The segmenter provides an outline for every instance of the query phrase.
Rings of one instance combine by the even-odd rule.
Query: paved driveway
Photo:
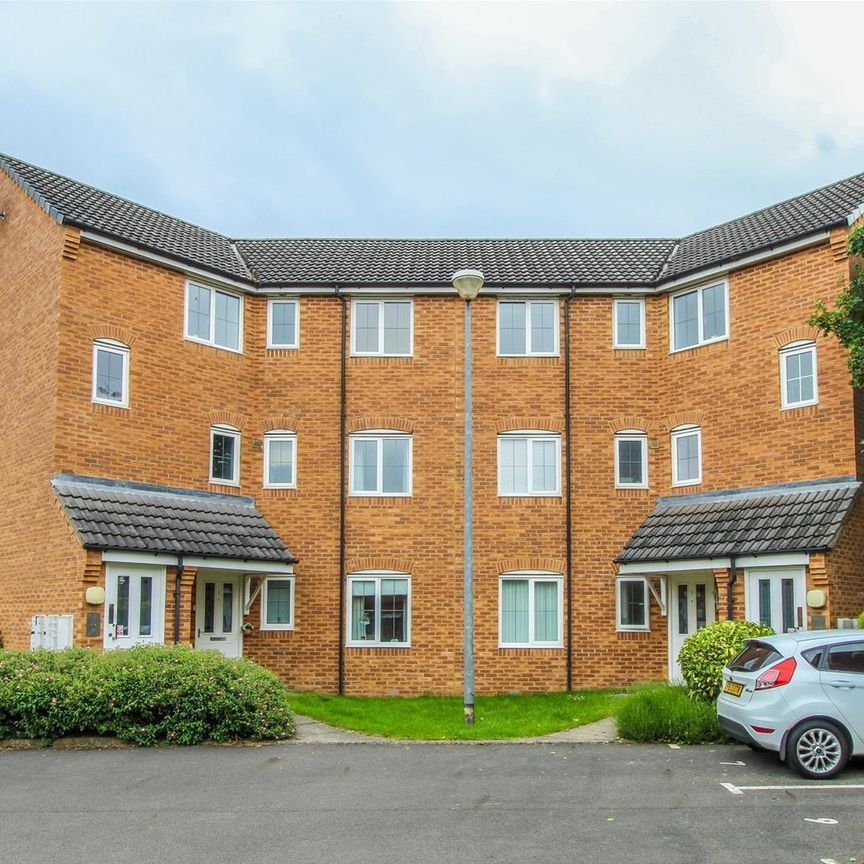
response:
[[[736,746],[671,749],[665,746],[565,744],[486,745],[286,744],[260,747],[68,752],[44,751],[0,753],[0,860],[3,864],[205,862],[332,864],[479,862],[541,862],[545,864],[683,862],[783,864],[864,861],[864,764],[855,763],[833,783],[809,784],[778,765],[773,757]]]

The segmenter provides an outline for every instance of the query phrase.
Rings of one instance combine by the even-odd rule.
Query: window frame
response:
[[[245,308],[244,295],[239,293],[212,286],[193,280],[187,280],[185,284],[184,301],[184,340],[193,342],[233,353],[240,354],[244,353],[244,330]],[[238,347],[236,348],[220,344],[215,341],[216,319],[215,310],[215,294],[219,294],[239,300],[238,333]],[[207,340],[189,333],[189,303],[190,289],[194,287],[211,293],[209,324],[209,336]]]
[[[504,649],[547,648],[563,648],[563,575],[551,571],[528,570],[524,571],[510,571],[499,574],[498,611],[498,647]],[[528,598],[528,642],[503,642],[503,586],[505,581],[527,581],[529,585]],[[555,641],[539,641],[535,639],[535,596],[534,585],[538,582],[551,582],[557,585],[557,630],[559,638]]]
[[[267,311],[266,349],[298,350],[300,346],[300,305],[299,298],[295,297],[268,297]],[[273,340],[273,307],[278,304],[290,304],[294,306],[295,312],[294,337],[293,342],[289,343],[278,343]]]
[[[354,571],[347,575],[346,596],[346,623],[345,646],[349,648],[380,648],[399,649],[411,647],[412,602],[412,580],[410,574],[402,571],[388,570]],[[407,584],[405,622],[405,632],[406,638],[404,642],[384,642],[380,641],[381,625],[381,581],[390,580],[405,580]],[[353,581],[375,581],[376,640],[353,640],[352,635],[352,585]]]
[[[241,431],[235,427],[225,424],[211,424],[210,429],[210,448],[208,474],[209,478],[209,483],[218,485],[240,487],[240,459]],[[233,458],[233,472],[236,478],[232,481],[213,477],[213,468],[214,440],[216,434],[235,438],[235,444]]]
[[[497,489],[498,497],[508,498],[525,497],[540,497],[553,498],[562,496],[562,445],[560,433],[543,430],[515,430],[498,433],[496,446],[497,450]],[[502,492],[501,454],[502,440],[513,439],[528,440],[527,474],[529,491]],[[533,442],[538,441],[550,441],[554,441],[556,445],[556,489],[552,491],[530,492],[533,476]]]
[[[370,297],[362,296],[352,298],[351,309],[350,348],[352,356],[363,357],[414,357],[414,298],[401,296],[397,297]],[[397,303],[409,306],[409,344],[407,353],[400,353],[388,352],[384,350],[384,317],[383,310],[386,303]],[[356,331],[357,319],[356,310],[357,304],[377,304],[379,308],[378,323],[378,351],[362,351],[357,349],[356,342]]]
[[[400,497],[404,498],[413,497],[413,434],[396,430],[377,429],[354,432],[349,435],[349,497]],[[383,492],[383,443],[385,439],[408,439],[408,487],[406,492]],[[355,490],[355,446],[356,441],[377,441],[376,460],[376,491]]]
[[[702,429],[700,425],[694,424],[686,424],[673,428],[670,433],[671,439],[672,487],[679,487],[700,485],[703,480],[703,458]],[[688,437],[695,434],[697,438],[698,466],[698,476],[694,479],[681,480],[678,476],[678,443],[681,438]]]
[[[261,632],[274,631],[293,631],[295,627],[296,614],[295,597],[295,576],[287,574],[269,574],[262,579],[260,609],[260,628]],[[290,585],[290,603],[291,619],[288,624],[276,624],[268,623],[266,619],[267,611],[267,600],[270,581],[288,581]]]
[[[781,404],[781,409],[786,410],[810,406],[819,404],[817,356],[817,348],[815,340],[799,340],[788,344],[779,349]],[[793,402],[788,401],[788,375],[786,365],[786,361],[790,356],[808,353],[812,355],[813,382],[813,398],[805,401]]]
[[[616,489],[649,489],[648,468],[648,439],[647,432],[634,429],[627,429],[614,433],[614,480]],[[620,460],[619,443],[623,441],[638,441],[641,445],[642,469],[643,480],[639,483],[626,483],[620,480]]]
[[[646,312],[645,297],[619,297],[613,299],[613,348],[619,350],[645,350],[647,346],[646,331],[646,323],[645,316]],[[638,304],[640,308],[640,340],[638,344],[619,343],[618,338],[618,309],[620,304]]]
[[[264,435],[263,450],[263,488],[274,489],[297,489],[297,433],[293,431],[284,429],[268,430]],[[289,441],[292,445],[292,479],[290,483],[274,483],[269,481],[269,464],[270,446],[274,441],[281,442]]]
[[[555,357],[560,356],[560,309],[558,296],[543,296],[541,297],[516,297],[498,298],[496,306],[496,356],[505,358],[528,357]],[[501,349],[501,306],[521,304],[526,305],[525,326],[525,339],[526,351],[522,353],[503,353]],[[537,303],[552,303],[554,307],[555,326],[553,330],[554,336],[554,347],[552,351],[546,352],[531,350],[531,306]]]
[[[106,405],[118,408],[128,409],[130,404],[129,395],[129,386],[131,351],[131,347],[116,340],[105,338],[98,338],[93,340],[92,359],[91,401],[95,404]],[[98,351],[104,351],[115,354],[121,357],[123,365],[122,370],[122,399],[118,401],[99,396],[97,390]]]
[[[628,575],[616,576],[615,586],[616,632],[645,632],[651,630],[650,617],[650,591],[648,581],[645,577]],[[642,584],[644,609],[645,610],[644,623],[640,625],[630,625],[622,623],[621,584],[624,582],[636,582]]]
[[[724,278],[700,285],[679,290],[669,294],[668,314],[669,318],[669,354],[678,353],[706,345],[728,340],[730,331],[729,289],[728,280]],[[697,341],[693,344],[677,348],[675,344],[675,299],[693,293],[697,294]],[[725,331],[723,335],[712,337],[708,339],[704,338],[703,296],[705,291],[719,286],[723,286],[724,296],[724,311]]]

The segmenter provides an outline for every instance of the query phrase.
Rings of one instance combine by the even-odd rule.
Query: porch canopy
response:
[[[727,559],[718,566],[729,566],[728,558],[828,551],[834,547],[861,485],[855,478],[848,477],[821,481],[787,484],[659,498],[654,509],[636,531],[615,559],[622,572],[634,572],[641,565],[702,559]]]
[[[250,570],[292,565],[297,561],[278,535],[254,505],[253,498],[66,474],[56,474],[52,480],[52,485],[73,527],[85,548],[157,555],[187,556],[199,558],[251,563]]]

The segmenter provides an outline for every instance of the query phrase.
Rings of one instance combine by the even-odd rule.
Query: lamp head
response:
[[[454,273],[451,279],[451,283],[459,295],[463,300],[469,301],[475,299],[484,284],[484,277],[482,271],[471,269],[461,269]]]

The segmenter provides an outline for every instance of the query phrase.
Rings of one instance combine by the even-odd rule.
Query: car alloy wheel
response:
[[[814,779],[825,779],[833,777],[841,771],[848,759],[848,745],[842,732],[832,723],[825,721],[808,721],[795,729],[790,737],[788,748],[788,759],[791,767],[803,776]]]

